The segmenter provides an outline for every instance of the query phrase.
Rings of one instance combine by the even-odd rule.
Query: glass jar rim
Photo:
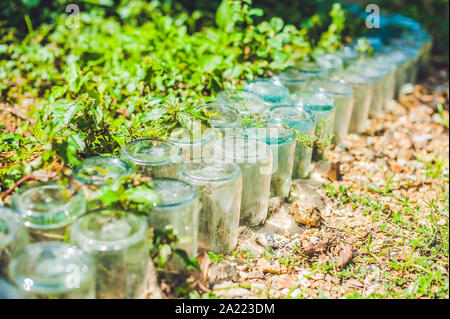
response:
[[[168,142],[170,142],[173,144],[181,147],[186,146],[196,145],[200,145],[211,142],[215,139],[215,134],[207,128],[204,132],[201,133],[200,139],[195,139],[191,138],[191,135],[189,130],[185,128],[181,127],[180,127],[173,130],[172,133],[176,132],[180,132],[179,136],[183,136],[185,137],[189,136],[189,138],[187,139],[177,139],[171,136],[168,137]]]
[[[81,271],[80,284],[89,281],[95,275],[93,263],[91,257],[81,249],[74,245],[66,243],[53,241],[48,242],[40,242],[29,244],[14,257],[9,266],[9,270],[12,279],[18,287],[22,287],[32,285],[28,289],[23,289],[32,293],[43,294],[59,294],[66,293],[74,289],[66,286],[66,280],[70,274],[66,268],[59,275],[56,283],[53,275],[46,280],[42,280],[42,276],[39,277],[40,281],[33,278],[32,273],[24,272],[19,272],[19,264],[26,263],[35,267],[36,263],[31,262],[32,253],[39,249],[38,255],[47,254],[44,248],[55,249],[57,254],[63,254],[62,259],[67,260],[68,264],[78,267],[79,270],[87,270]],[[39,258],[37,255],[33,257]]]
[[[216,141],[214,145],[214,156],[227,159],[246,159],[257,160],[261,161],[271,157],[271,152],[270,145],[259,139],[251,137],[239,136],[233,136],[229,137],[225,137]],[[236,145],[236,141],[240,142],[242,147],[248,147],[249,142],[264,150],[264,152],[256,152],[256,154],[253,153],[252,156],[245,155],[239,155],[234,152],[230,152],[229,148],[225,149],[223,147],[226,143],[232,140],[234,141],[233,146]],[[232,147],[232,151],[234,151],[235,147]]]
[[[141,217],[129,212],[111,208],[101,208],[103,209],[94,210],[86,213],[77,218],[73,224],[70,235],[71,240],[75,241],[79,247],[86,251],[85,246],[93,249],[97,251],[109,251],[114,250],[116,251],[125,249],[146,239],[146,234],[148,230],[147,222]],[[100,216],[101,214],[120,215],[126,216],[138,225],[136,231],[130,235],[121,239],[109,240],[96,239],[89,236],[81,230],[81,223],[86,219],[91,218],[91,216]]]
[[[298,129],[298,126],[294,125],[293,122],[301,123],[306,125],[306,127],[301,129],[304,131],[308,131],[314,127],[315,123],[315,118],[314,114],[310,111],[301,107],[290,104],[285,105],[279,105],[271,107],[266,113],[268,117],[269,117],[273,120],[279,121],[291,127],[291,128]],[[286,118],[281,114],[277,114],[276,111],[284,112],[282,111],[290,112],[294,118]],[[295,116],[294,113],[301,116],[302,118]],[[290,124],[283,122],[288,120]]]
[[[81,165],[74,166],[72,170],[72,174],[75,179],[85,184],[91,185],[95,184],[96,185],[102,185],[106,180],[105,178],[97,183],[95,181],[87,179],[81,176],[82,171],[87,167],[100,166],[106,164],[111,164],[122,167],[124,171],[113,179],[118,179],[124,176],[131,175],[134,171],[134,169],[130,163],[122,159],[117,157],[107,156],[93,156],[88,158],[87,158],[82,161]],[[97,162],[103,162],[98,165],[88,166],[93,162]]]
[[[179,169],[180,174],[189,178],[193,180],[204,182],[220,183],[228,181],[232,181],[239,177],[241,173],[241,169],[237,164],[219,160],[214,158],[207,159],[203,159],[200,163],[193,161],[186,161],[180,164]],[[201,170],[203,168],[208,166],[212,168],[216,168],[218,167],[224,170],[226,166],[230,168],[230,171],[225,173],[221,176],[207,175],[195,174],[197,170]]]
[[[289,94],[290,94],[289,90],[285,86],[280,83],[278,83],[269,78],[257,78],[250,81],[247,81],[244,86],[244,89],[253,93],[260,97],[266,104],[281,103],[289,99]],[[273,96],[269,96],[263,92],[260,91],[257,86],[261,84],[276,87],[276,96],[273,99]]]
[[[275,81],[279,81],[282,85],[283,81],[285,83],[291,84],[296,83],[303,83],[307,81],[310,77],[309,75],[303,72],[299,69],[294,67],[289,67],[284,70],[273,76],[272,79]]]
[[[291,128],[285,126],[282,122],[270,119],[265,123],[263,127],[257,127],[251,123],[246,125],[243,131],[243,136],[255,138],[265,142],[270,145],[279,145],[293,142],[295,138],[295,134]],[[270,129],[277,129],[276,137],[272,137],[270,133]],[[262,130],[270,134],[262,134],[264,135],[259,134]],[[281,131],[281,137],[277,132]]]
[[[221,129],[228,128],[233,128],[240,127],[241,125],[241,119],[239,113],[233,108],[223,104],[217,103],[206,103],[208,104],[203,104],[196,107],[196,109],[202,109],[210,107],[218,107],[235,116],[234,120],[230,121],[229,124],[213,124],[210,118],[209,122],[210,124],[213,128]],[[216,113],[220,114],[219,112]]]
[[[176,183],[181,184],[189,190],[189,194],[184,198],[180,200],[175,202],[165,203],[161,202],[152,204],[154,208],[170,208],[183,206],[188,205],[195,201],[198,198],[196,189],[190,184],[178,179],[165,177],[166,178],[157,178],[152,180],[154,184],[156,193],[161,196],[156,189],[159,183]]]
[[[353,96],[354,92],[353,88],[344,82],[342,82],[338,80],[332,80],[318,79],[320,80],[316,80],[311,83],[311,87],[317,87],[318,92],[322,92],[325,94],[329,94],[333,96],[334,97],[346,97]]]
[[[80,189],[77,189],[73,186],[67,186],[65,187],[54,182],[40,182],[20,189],[12,196],[12,205],[15,211],[20,214],[24,221],[24,225],[29,228],[46,230],[55,229],[67,226],[75,220],[76,216],[69,214],[70,210],[70,206],[74,205],[77,202],[81,202],[82,206],[80,212],[77,214],[83,214],[86,207],[86,204],[84,196]],[[46,188],[56,188],[62,192],[63,190],[68,189],[76,192],[72,195],[69,200],[50,213],[48,212],[37,212],[23,207],[23,197],[31,196],[29,193],[44,189]],[[46,224],[40,224],[33,221],[42,218],[47,218],[50,216],[54,216],[63,213],[65,219],[58,223]]]
[[[338,73],[337,76],[340,80],[351,85],[369,85],[374,81],[369,78],[369,77],[365,76],[362,74],[355,71],[347,70]]]
[[[249,110],[247,105],[250,100],[252,105],[260,105],[261,110],[254,112],[255,113],[262,111],[266,108],[266,103],[264,100],[254,93],[244,89],[230,89],[219,92],[217,96],[217,104],[222,104],[230,107],[234,109],[241,114],[245,114],[254,113]]]
[[[331,112],[335,109],[336,105],[335,104],[334,98],[321,92],[316,90],[317,91],[300,91],[296,92],[291,95],[293,102],[297,107],[301,107],[313,113],[321,112],[320,113],[324,112],[326,113]],[[310,98],[310,101],[300,103],[300,98]]]
[[[125,160],[129,161],[135,165],[150,166],[161,166],[178,163],[182,157],[182,149],[178,146],[171,142],[157,139],[149,138],[140,138],[131,141],[125,144],[120,151],[121,157]],[[143,158],[140,158],[131,153],[130,148],[137,145],[142,144],[144,145],[145,143],[150,144],[155,144],[164,145],[168,147],[170,154],[163,159],[154,161]]]

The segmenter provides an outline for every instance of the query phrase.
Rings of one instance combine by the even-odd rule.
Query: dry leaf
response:
[[[295,201],[291,206],[291,210],[290,212],[294,217],[295,222],[297,223],[306,225],[310,227],[318,225],[320,221],[321,216],[320,215],[320,211],[317,205],[311,201]]]

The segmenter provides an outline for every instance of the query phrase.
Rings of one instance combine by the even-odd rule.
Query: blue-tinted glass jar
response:
[[[283,105],[281,106],[276,106],[269,109],[266,113],[270,119],[279,121],[295,130],[297,137],[295,149],[294,162],[292,177],[305,179],[309,176],[311,169],[311,160],[314,134],[315,122],[314,116],[308,111],[302,108],[291,105]]]
[[[279,104],[284,104],[289,102],[289,90],[283,85],[272,80],[268,79],[256,79],[245,83],[244,89],[251,92],[255,94],[265,101],[267,105],[271,106]]]

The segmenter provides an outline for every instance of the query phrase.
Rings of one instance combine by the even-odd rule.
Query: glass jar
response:
[[[320,78],[326,79],[330,78],[333,74],[342,70],[343,68],[343,60],[339,55],[333,54],[323,54],[316,57],[317,64],[323,69],[326,71],[322,74],[321,74]]]
[[[190,258],[197,256],[197,245],[199,216],[199,201],[195,188],[183,181],[176,179],[154,179],[154,184],[155,190],[160,200],[154,205],[153,209],[149,212],[148,219],[149,226],[153,228],[155,234],[162,234],[166,229],[170,228],[178,239],[177,248],[183,249]],[[179,258],[174,256],[171,261],[171,265],[178,269],[182,268],[183,263]]]
[[[182,152],[182,160],[198,160],[205,157],[210,157],[212,152],[213,143],[216,138],[216,135],[213,129],[200,127],[200,125],[192,131],[185,128],[177,128],[173,130],[168,140],[168,141],[181,148]]]
[[[406,82],[414,84],[416,81],[419,67],[419,63],[421,56],[421,44],[416,40],[407,39],[401,38],[395,38],[390,40],[390,46],[394,48],[403,52],[407,57]]]
[[[285,86],[280,83],[275,82],[269,79],[256,79],[245,83],[244,89],[249,91],[255,94],[265,101],[265,102],[269,107],[273,105],[282,104],[289,102],[289,90]]]
[[[286,198],[289,196],[294,162],[295,148],[295,135],[292,129],[291,129],[279,121],[267,119],[265,119],[265,123],[261,126],[249,125],[244,129],[243,134],[246,137],[255,138],[267,143],[271,149],[273,159],[270,192],[272,197],[279,197]]]
[[[369,112],[372,98],[373,90],[372,82],[369,78],[362,75],[358,73],[349,71],[345,71],[337,74],[335,77],[341,79],[354,89],[354,103],[349,126],[349,132],[359,134],[363,132],[367,127]]]
[[[353,65],[349,70],[350,71],[356,72],[370,79],[372,83],[373,90],[371,103],[369,111],[369,117],[374,118],[379,116],[383,113],[384,101],[384,83],[383,85],[385,75],[382,71],[361,62],[361,63]]]
[[[394,98],[398,98],[400,90],[403,85],[407,83],[407,57],[402,51],[393,49],[392,47],[386,47],[378,56],[379,58],[389,62],[390,63],[394,63],[396,67],[395,76],[395,81]]]
[[[182,160],[182,152],[181,148],[169,142],[153,139],[136,139],[124,145],[120,152],[122,158],[132,163],[136,168],[138,173],[148,176],[157,178],[162,177],[176,177],[176,165]]]
[[[210,103],[212,104],[207,104],[198,106],[197,109],[201,110],[208,118],[208,121],[211,126],[212,127],[217,130],[220,137],[236,135],[240,135],[242,130],[242,123],[241,118],[238,112],[234,109],[225,105],[219,104],[214,104]]]
[[[29,243],[28,234],[21,217],[11,209],[4,207],[0,207],[0,277],[7,277],[7,273],[8,265],[13,257],[24,247]]]
[[[296,142],[292,177],[305,179],[309,176],[311,169],[311,161],[315,122],[314,117],[310,112],[298,107],[291,105],[284,105],[280,106],[271,107],[267,112],[267,116],[274,120],[277,120],[294,129],[298,137]]]
[[[285,86],[289,91],[290,93],[294,93],[297,91],[303,91],[307,88],[308,82],[308,76],[296,68],[290,67],[280,72],[276,75],[271,78],[275,82]]]
[[[106,180],[116,180],[128,175],[135,173],[133,167],[127,162],[119,158],[113,157],[95,156],[93,157],[87,158],[82,161],[81,165],[73,167],[73,177],[84,184],[101,186]]]
[[[236,137],[229,137],[216,141],[214,148],[214,157],[226,162],[239,164],[242,174],[243,184],[240,219],[240,225],[251,226],[257,226],[263,224],[267,216],[270,191],[272,164],[271,147],[264,142],[254,138]]]
[[[251,114],[261,114],[267,107],[265,101],[253,93],[245,90],[226,90],[218,93],[217,98],[217,103],[225,105],[230,107],[234,109],[243,116],[247,116]]]
[[[198,163],[186,162],[180,165],[179,170],[179,178],[184,181],[197,188],[201,205],[199,216],[198,243],[198,249],[201,251],[211,251],[224,254],[231,252],[237,246],[242,189],[242,178],[240,169],[238,165],[234,163],[225,163],[213,159],[209,159]]]
[[[315,139],[316,137],[315,145],[313,149],[312,160],[316,161],[326,159],[326,150],[329,143],[329,138],[332,132],[332,129],[334,125],[335,109],[335,103],[332,97],[328,96],[321,92],[315,91],[306,91],[304,92],[297,92],[291,96],[294,104],[295,105],[308,111],[314,115],[315,121]]]
[[[49,241],[62,241],[69,230],[70,226],[77,217],[85,213],[86,209],[86,202],[83,193],[74,187],[67,187],[54,183],[36,183],[23,188],[14,194],[12,201],[13,209],[19,213],[23,218],[32,242]]]
[[[87,254],[77,247],[72,245],[60,242],[41,242],[28,245],[13,259],[9,267],[10,276],[12,281],[21,289],[26,297],[44,299],[91,299],[95,298],[95,267],[93,261]]]
[[[309,86],[309,83],[314,80],[317,79],[327,76],[327,70],[325,69],[320,65],[316,62],[310,61],[300,61],[297,65],[298,69],[308,78],[308,81],[307,86]]]
[[[125,298],[130,299],[143,297],[145,291],[147,266],[149,261],[148,242],[148,227],[144,218],[127,212],[117,210],[103,209],[85,214],[76,220],[70,233],[70,242],[83,250],[94,260],[96,268],[96,292],[97,298]]]
[[[316,89],[325,94],[330,96],[334,99],[336,107],[333,131],[335,135],[335,139],[337,143],[341,142],[345,138],[348,133],[349,126],[354,104],[354,91],[352,87],[341,81],[325,80],[316,80],[311,85],[311,87]]]
[[[376,57],[368,60],[363,63],[378,70],[384,73],[383,88],[384,92],[383,97],[384,95],[383,107],[382,109],[383,111],[387,109],[387,104],[394,100],[395,92],[395,82],[396,64],[388,59],[384,59],[381,55]]]
[[[350,65],[357,62],[359,60],[360,56],[358,52],[352,47],[348,46],[346,46],[336,53],[342,60],[343,62],[343,66],[344,70],[346,68]]]

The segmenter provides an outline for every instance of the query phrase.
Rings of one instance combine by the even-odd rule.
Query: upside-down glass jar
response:
[[[333,74],[342,70],[343,68],[343,60],[339,55],[333,54],[324,54],[316,57],[317,64],[323,69],[325,70],[325,73],[320,76],[320,78],[326,79],[330,78]]]
[[[317,89],[318,91],[330,96],[334,99],[336,108],[334,122],[333,131],[335,135],[335,139],[337,143],[341,142],[345,138],[348,133],[349,126],[354,103],[354,91],[352,87],[342,81],[324,80],[317,80],[312,83],[310,87]]]
[[[364,65],[365,64],[376,69],[384,74],[383,87],[384,93],[383,95],[384,99],[383,106],[383,110],[387,110],[387,105],[394,99],[395,93],[395,84],[396,64],[392,61],[388,59],[384,59],[384,57],[379,55],[374,58],[364,61]]]
[[[92,259],[78,247],[66,243],[49,241],[31,244],[25,247],[11,262],[9,268],[10,277],[14,284],[19,287],[25,296],[29,298],[48,299],[92,299],[96,297],[95,292],[95,266]]]
[[[106,299],[115,298],[125,299],[143,298],[146,282],[147,265],[149,261],[148,242],[148,229],[147,222],[143,217],[122,211],[109,209],[102,209],[85,214],[76,220],[72,227],[70,234],[70,242],[85,251],[94,261],[96,268],[96,298]]]
[[[7,278],[7,273],[8,265],[13,257],[24,247],[29,243],[28,234],[21,217],[11,209],[4,207],[0,207],[0,278],[2,277]]]
[[[289,102],[289,90],[285,86],[278,82],[274,81],[270,79],[264,79],[256,79],[245,83],[244,89],[251,92],[255,94],[265,101],[265,102],[269,107],[275,105],[280,104],[284,104]]]
[[[341,79],[354,89],[354,103],[350,121],[349,126],[349,133],[353,133],[360,134],[367,128],[367,124],[373,91],[372,81],[367,77],[355,72],[347,71],[337,73],[336,78]]]
[[[297,67],[308,79],[307,87],[311,81],[327,76],[328,73],[326,69],[325,69],[320,65],[316,62],[310,61],[300,61],[297,65]]]
[[[242,191],[242,180],[241,171],[238,165],[234,163],[227,163],[211,158],[203,161],[200,163],[186,162],[181,164],[178,171],[179,178],[193,186],[197,189],[201,205],[199,216],[198,241],[198,250],[225,254],[231,252],[237,244]]]
[[[318,161],[326,158],[326,150],[329,143],[329,138],[332,133],[332,129],[334,125],[335,109],[335,103],[333,98],[321,92],[315,91],[307,91],[303,92],[297,92],[291,96],[293,102],[297,107],[301,107],[313,114],[315,119],[315,145],[313,149],[312,160]]]
[[[295,148],[295,135],[292,129],[282,123],[282,122],[266,118],[264,124],[260,126],[253,125],[253,122],[245,128],[243,132],[243,135],[250,138],[256,138],[266,143],[270,146],[272,154],[272,173],[270,190],[271,196],[276,197],[286,198],[289,196],[294,162]]]
[[[24,299],[25,297],[21,290],[19,289],[11,283],[7,281],[0,278],[0,299]]]
[[[116,180],[128,175],[134,174],[134,170],[130,163],[119,158],[103,156],[95,156],[84,159],[80,166],[74,166],[72,172],[74,178],[84,184],[101,186],[106,180]]]
[[[182,150],[182,160],[198,160],[202,158],[211,156],[213,144],[216,138],[216,134],[214,130],[210,128],[207,128],[199,126],[194,128],[192,132],[185,128],[178,128],[172,131],[171,135],[169,136],[168,141],[181,148]]]
[[[182,158],[182,149],[172,143],[154,139],[136,139],[125,144],[120,151],[121,158],[133,164],[136,168],[137,172],[146,176],[159,178],[160,177],[176,177],[176,167]]]
[[[238,164],[241,169],[243,182],[240,219],[240,225],[251,226],[257,226],[262,224],[265,220],[267,216],[270,191],[272,164],[272,159],[271,148],[266,143],[255,138],[235,137],[230,137],[216,141],[214,148],[214,157],[226,162]]]
[[[198,106],[197,109],[201,110],[208,118],[208,121],[211,126],[218,131],[218,135],[221,137],[237,135],[240,135],[242,131],[242,122],[240,114],[234,109],[225,105],[221,104],[215,104],[211,103]]]
[[[395,77],[394,98],[398,98],[400,90],[403,85],[407,83],[407,70],[408,64],[407,62],[408,58],[406,54],[400,50],[393,49],[392,47],[386,47],[378,56],[379,58],[394,64],[396,65]]]
[[[77,217],[85,213],[86,209],[86,202],[82,191],[73,187],[68,187],[53,183],[37,183],[22,188],[14,194],[12,201],[13,209],[21,215],[30,236],[31,242],[50,241],[62,241],[69,230],[70,226]]]
[[[234,109],[243,116],[247,116],[251,114],[259,114],[263,113],[267,106],[264,100],[255,94],[251,92],[244,90],[226,90],[218,93],[217,98],[217,103],[225,105],[230,107]]]
[[[153,180],[155,190],[159,198],[158,202],[154,204],[153,208],[148,215],[148,225],[152,227],[155,234],[162,234],[167,231],[171,231],[178,239],[177,248],[184,250],[190,258],[197,256],[198,225],[199,223],[199,201],[196,189],[191,185],[183,181],[176,179],[166,179],[157,179]],[[173,256],[169,265],[177,270],[183,267],[183,261],[177,256]]]
[[[314,116],[309,111],[292,105],[284,105],[280,106],[276,106],[271,108],[267,111],[267,115],[270,119],[279,121],[295,130],[297,137],[295,149],[294,162],[292,177],[305,179],[309,176],[311,169],[311,161],[315,123]]]
[[[421,56],[422,51],[421,50],[421,44],[417,40],[401,38],[395,38],[390,40],[390,44],[393,48],[402,51],[406,55],[408,59],[406,63],[407,65],[406,78],[406,82],[414,84],[416,81],[419,68],[419,63]]]
[[[348,70],[356,72],[370,79],[372,83],[373,91],[371,103],[369,111],[369,118],[375,118],[379,116],[383,113],[384,103],[384,80],[385,74],[380,70],[376,68],[370,66],[362,62],[357,64],[352,65]]]
[[[336,53],[342,60],[343,62],[343,67],[344,69],[348,67],[350,65],[357,62],[359,60],[360,56],[358,52],[352,47],[348,46],[346,46]]]
[[[309,80],[308,76],[296,68],[290,67],[285,70],[280,72],[276,75],[272,77],[272,80],[277,83],[279,83],[287,87],[290,93],[294,93],[297,91],[304,91],[307,87]]]

